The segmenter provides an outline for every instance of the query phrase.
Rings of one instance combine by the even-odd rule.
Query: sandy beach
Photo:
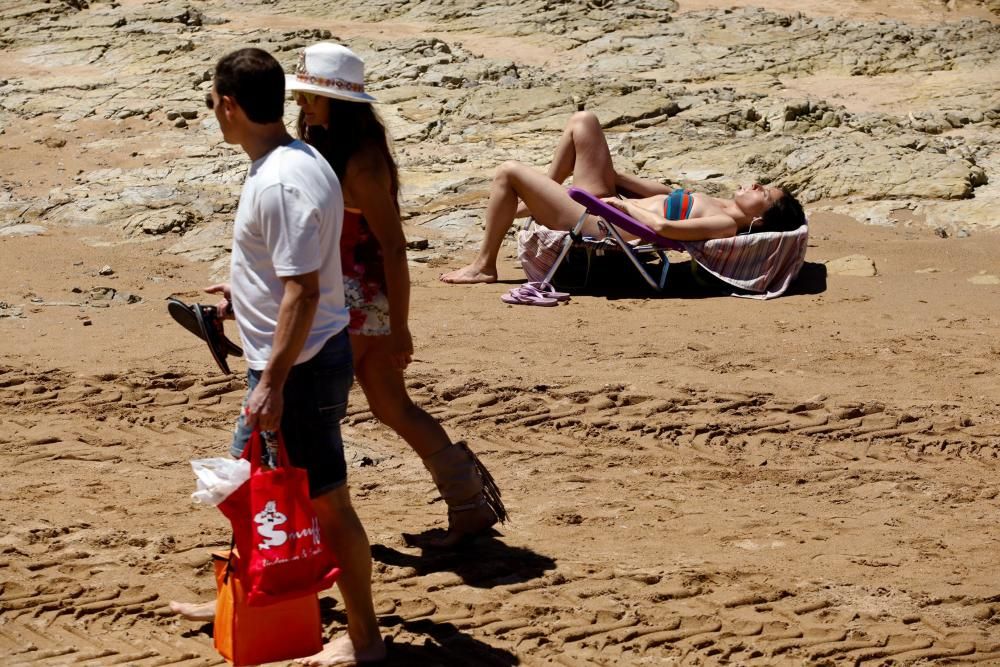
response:
[[[226,274],[230,222],[246,165],[199,104],[216,57],[251,42],[278,52],[284,64],[317,39],[342,39],[363,53],[396,143],[411,250],[413,362],[406,377],[413,396],[488,463],[513,520],[455,554],[421,549],[419,535],[446,527],[446,510],[419,459],[373,416],[355,388],[344,426],[353,498],[373,544],[375,602],[393,665],[848,665],[1000,664],[1000,479],[1000,236],[996,231],[1000,201],[1000,16],[992,2],[805,3],[587,2],[553,18],[555,4],[523,2],[498,14],[476,4],[346,4],[339,15],[310,2],[15,2],[0,11],[0,136],[6,160],[0,168],[0,460],[4,514],[0,539],[0,663],[7,665],[221,665],[209,625],[176,619],[166,603],[214,596],[209,552],[229,546],[229,525],[218,511],[192,504],[190,459],[224,455],[246,384],[241,360],[230,377],[219,374],[202,343],[169,320],[164,299],[211,302],[199,289]],[[449,286],[437,275],[469,261],[482,234],[481,217],[492,167],[507,156],[543,165],[568,114],[580,105],[599,113],[622,165],[721,195],[751,171],[803,191],[811,229],[806,265],[789,295],[767,302],[702,294],[692,284],[686,256],[677,253],[665,295],[624,286],[580,294],[555,309],[504,305],[498,297],[523,279],[512,239],[503,248],[497,285]],[[875,61],[832,59],[834,31],[864,54],[878,53],[866,30],[901,45],[928,44]],[[343,607],[334,589],[321,598],[326,634],[344,630]],[[659,56],[689,58],[681,75]],[[532,19],[512,24],[497,19],[510,11]]]

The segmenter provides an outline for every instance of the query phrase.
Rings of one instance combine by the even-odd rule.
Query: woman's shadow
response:
[[[452,572],[459,576],[464,584],[479,588],[485,588],[527,582],[538,578],[556,567],[555,560],[526,548],[510,546],[496,538],[500,535],[495,531],[464,542],[456,549],[436,549],[431,544],[431,540],[439,531],[430,531],[418,535],[403,533],[407,546],[421,549],[420,555],[409,554],[381,544],[374,544],[371,548],[373,559],[383,564],[413,569],[415,577],[440,572]]]

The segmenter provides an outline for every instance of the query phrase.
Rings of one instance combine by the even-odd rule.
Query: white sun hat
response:
[[[377,100],[364,92],[364,63],[354,52],[344,46],[329,42],[322,42],[305,48],[301,55],[294,74],[286,76],[286,89],[291,92],[299,91],[342,100],[364,103],[373,102]]]

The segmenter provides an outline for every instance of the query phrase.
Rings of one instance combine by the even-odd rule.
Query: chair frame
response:
[[[635,245],[625,240],[616,227],[602,218],[598,219],[598,226],[604,234],[604,239],[598,240],[582,236],[581,229],[591,211],[585,211],[563,241],[558,255],[542,280],[542,283],[551,285],[554,277],[574,243],[597,244],[607,241],[621,248],[627,258],[649,287],[658,292],[662,292],[665,286],[670,265],[669,260],[662,248],[649,243]],[[641,257],[648,254],[653,254],[659,259],[660,267],[658,271],[653,270]],[[529,228],[534,220],[530,219],[525,229]],[[634,224],[641,224],[637,220]]]
[[[670,265],[664,249],[684,249],[675,242],[660,236],[653,230],[617,209],[607,204],[588,192],[572,186],[568,191],[569,196],[575,201],[583,205],[585,210],[564,243],[561,251],[545,278],[546,282],[550,282],[566,255],[573,242],[583,240],[580,231],[588,215],[593,214],[599,218],[598,225],[606,238],[621,248],[630,262],[649,286],[657,292],[662,292],[665,286]],[[660,268],[658,274],[641,259],[642,255],[653,254],[660,260]],[[619,228],[636,236],[645,243],[641,245],[635,245],[625,240],[620,233]]]

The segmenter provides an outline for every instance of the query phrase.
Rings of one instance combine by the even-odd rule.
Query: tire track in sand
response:
[[[379,617],[399,663],[429,656],[440,664],[515,664],[612,664],[685,658],[709,664],[896,663],[989,661],[1000,649],[989,633],[990,612],[978,623],[969,610],[995,607],[1000,597],[928,597],[911,609],[873,611],[867,587],[808,578],[803,572],[753,571],[725,554],[757,554],[798,539],[833,542],[832,529],[849,532],[858,499],[920,513],[941,502],[980,506],[999,447],[990,414],[971,422],[946,405],[921,409],[875,404],[833,405],[821,397],[790,400],[763,393],[716,394],[693,388],[642,392],[623,385],[545,387],[520,380],[419,376],[410,382],[413,395],[455,433],[469,438],[500,481],[516,520],[504,541],[484,537],[459,555],[438,554],[389,539],[374,544]],[[6,464],[18,473],[1,497],[19,517],[0,549],[0,648],[6,664],[217,664],[208,636],[165,616],[165,599],[211,594],[207,552],[227,543],[227,530],[213,514],[192,512],[182,498],[192,485],[186,459],[222,453],[244,389],[242,381],[218,376],[203,379],[178,372],[78,377],[53,371],[6,368],[0,374],[0,437]],[[423,470],[376,424],[360,394],[354,395],[345,433],[371,451],[369,467],[357,469],[360,492],[410,509],[399,513],[410,524],[433,492]],[[754,495],[733,496],[733,489],[778,488],[813,514],[802,518],[791,512],[764,521],[745,506]],[[897,571],[903,562],[891,553],[850,552],[837,545],[811,555],[814,563],[845,563],[865,571]],[[625,523],[641,529],[628,549],[587,546],[590,534],[613,534]],[[38,495],[79,507],[71,520],[55,520],[24,501]],[[721,510],[700,520],[689,508],[695,498],[711,499]],[[338,632],[344,621],[337,602],[326,603],[327,633]],[[718,560],[679,557],[704,541]],[[559,533],[560,553],[546,553],[546,533]],[[961,487],[937,474],[941,469],[961,472]],[[178,494],[178,503],[162,503],[159,488]],[[666,543],[642,537],[670,536]],[[885,593],[898,602],[900,590]]]

